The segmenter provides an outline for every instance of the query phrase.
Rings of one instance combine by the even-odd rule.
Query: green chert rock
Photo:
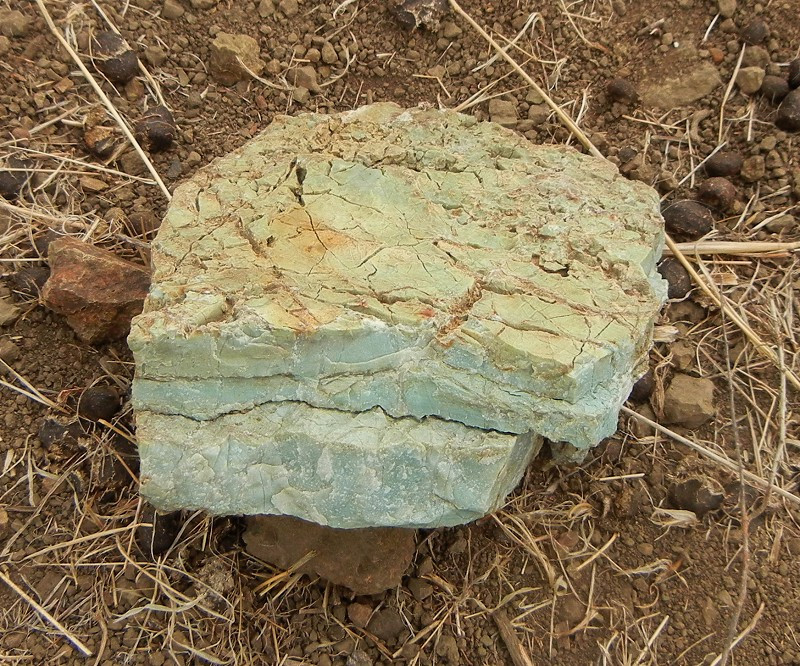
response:
[[[492,510],[520,478],[528,457],[519,454],[519,435],[534,433],[585,450],[616,430],[617,413],[647,357],[653,323],[667,291],[655,267],[664,239],[656,192],[621,177],[612,165],[565,147],[535,146],[497,125],[448,111],[404,110],[388,103],[333,116],[311,114],[278,120],[238,151],[211,164],[178,188],[153,246],[154,281],[142,315],[134,321],[129,341],[137,362],[133,393],[142,451],[143,491],[161,506],[203,507],[217,513],[286,513],[336,526],[451,524]],[[387,475],[376,492],[366,483],[359,500],[376,507],[389,493],[415,502],[403,512],[391,503],[367,515],[322,501],[322,480],[289,510],[276,505],[267,491],[240,483],[242,471],[225,475],[215,461],[194,488],[179,460],[212,460],[232,413],[259,423],[263,453],[253,453],[257,440],[245,435],[238,445],[245,467],[295,440],[281,411],[288,404],[311,423],[325,413],[327,427],[305,433],[306,454],[345,451],[340,429],[356,428],[367,413],[382,416],[374,438],[396,453],[418,436],[426,451],[407,476]],[[468,494],[443,513],[427,460],[451,465],[453,478],[461,476],[468,457],[450,456],[466,433],[505,446],[505,463],[477,477]],[[344,498],[366,468],[362,465],[335,479],[330,497]],[[426,429],[403,430],[408,419]],[[490,478],[503,478],[506,486],[497,490]],[[480,458],[480,444],[467,449]]]

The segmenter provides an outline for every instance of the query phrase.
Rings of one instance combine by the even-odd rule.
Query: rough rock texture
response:
[[[713,64],[706,62],[700,62],[689,71],[682,71],[674,77],[665,80],[660,77],[649,85],[642,93],[643,104],[647,107],[654,107],[662,109],[669,109],[690,104],[704,97],[722,84],[718,70]]]
[[[716,412],[714,400],[714,384],[710,379],[694,377],[677,372],[665,394],[664,403],[664,422],[668,424],[677,424],[690,428],[697,428],[711,420]]]
[[[520,447],[537,445],[531,431],[585,450],[615,430],[619,407],[644,367],[652,323],[667,291],[655,268],[664,237],[656,192],[642,184],[623,179],[611,164],[581,155],[571,148],[534,146],[501,127],[450,112],[402,109],[384,103],[337,116],[308,115],[278,119],[259,137],[179,187],[153,246],[154,285],[129,339],[138,367],[133,393],[142,450],[143,490],[157,505],[204,507],[216,512],[288,513],[341,527],[358,514],[358,502],[346,512],[328,498],[346,496],[350,484],[371,512],[365,525],[427,525],[468,520],[514,486],[529,456]],[[380,504],[399,493],[429,513],[399,513]],[[456,503],[440,479],[465,478]],[[483,486],[505,466],[505,486],[496,493]],[[461,464],[483,469],[473,484]],[[406,454],[414,463],[384,467]],[[330,465],[340,465],[349,472],[330,475]]]
[[[233,85],[242,80],[249,80],[252,76],[247,70],[258,76],[263,72],[265,64],[260,58],[258,42],[248,35],[219,32],[211,45],[211,52],[209,68],[213,77],[220,83],[224,85]]]
[[[357,594],[367,595],[376,594],[400,584],[402,576],[411,564],[415,547],[415,531],[410,529],[392,528],[374,528],[343,530],[320,526],[313,523],[286,516],[250,516],[244,536],[247,552],[287,570],[313,550],[316,554],[298,571],[319,576],[333,583],[347,587]]]
[[[129,330],[132,316],[140,313],[150,282],[148,269],[120,258],[110,252],[71,238],[62,238],[49,243],[48,258],[51,274],[42,291],[43,300],[50,309],[66,317],[68,323],[82,340],[92,344],[125,336]]]

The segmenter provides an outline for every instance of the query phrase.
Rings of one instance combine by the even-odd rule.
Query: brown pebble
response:
[[[705,204],[717,209],[721,212],[727,212],[736,200],[736,188],[727,178],[721,177],[712,177],[703,182],[700,186],[698,191],[699,199]]]
[[[775,124],[781,129],[788,131],[796,131],[800,130],[800,89],[794,89],[783,100],[778,109]]]
[[[109,421],[120,410],[120,395],[119,390],[112,386],[97,385],[85,389],[79,400],[78,407],[78,414],[83,418],[94,421],[104,420]]]
[[[641,404],[647,401],[653,393],[655,386],[655,377],[652,368],[649,368],[645,374],[640,378],[635,383],[628,398],[628,400],[636,404]]]
[[[31,174],[29,170],[34,166],[31,160],[23,159],[12,156],[8,158],[4,169],[0,169],[0,196],[9,199],[15,199],[20,193]]]
[[[448,11],[449,7],[447,0],[396,0],[390,4],[391,10],[400,24],[409,29],[424,27],[434,32],[438,29],[440,21]]]
[[[753,45],[762,44],[769,36],[769,29],[765,21],[759,18],[753,18],[742,30],[740,34],[742,39],[746,44]]]
[[[661,212],[668,232],[685,240],[694,240],[701,237],[713,229],[714,220],[710,210],[705,206],[695,201],[687,200],[682,200],[667,205]]]
[[[740,171],[744,160],[741,154],[731,151],[720,151],[709,158],[705,164],[705,171],[711,176],[736,176]]]
[[[137,139],[147,144],[151,152],[158,152],[169,148],[176,138],[176,127],[174,119],[171,113],[166,107],[159,105],[149,110],[136,126],[135,131]]]
[[[692,279],[688,272],[676,257],[667,257],[660,262],[658,268],[659,273],[668,283],[668,299],[682,299],[686,297],[693,287]]]
[[[607,95],[612,101],[625,102],[635,102],[638,98],[637,90],[629,80],[621,77],[617,77],[608,82],[606,89]]]
[[[794,89],[800,87],[800,58],[794,60],[789,64],[788,73],[788,84],[790,88]]]
[[[92,57],[95,68],[114,83],[125,83],[132,79],[138,72],[138,59],[134,51],[129,47],[121,36],[111,31],[102,31],[97,33],[92,41]]]
[[[781,77],[772,75],[765,76],[759,91],[759,93],[773,103],[778,103],[789,93],[789,87],[787,81]]]
[[[669,502],[674,508],[692,511],[699,517],[703,517],[706,513],[720,509],[724,500],[724,491],[718,482],[706,477],[691,477],[684,481],[673,484],[669,491]]]
[[[142,508],[139,527],[136,528],[135,539],[139,548],[146,556],[155,558],[164,553],[172,546],[181,528],[180,512],[160,514],[149,504],[145,504]]]
[[[104,159],[112,155],[117,144],[115,131],[112,128],[103,126],[95,126],[87,129],[84,134],[84,142],[88,150],[93,154]]]

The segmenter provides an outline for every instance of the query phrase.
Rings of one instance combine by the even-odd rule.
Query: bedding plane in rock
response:
[[[565,146],[536,146],[503,127],[454,112],[376,104],[342,114],[281,117],[239,150],[210,164],[178,188],[152,247],[154,274],[143,314],[134,320],[129,341],[136,363],[133,395],[142,465],[142,492],[162,508],[202,508],[214,513],[270,513],[291,515],[335,527],[451,525],[472,520],[501,506],[544,437],[585,451],[615,431],[619,408],[646,364],[654,322],[667,290],[656,269],[664,239],[656,191],[620,176],[613,165]]]

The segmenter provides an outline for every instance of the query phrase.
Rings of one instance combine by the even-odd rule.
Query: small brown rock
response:
[[[749,157],[743,161],[740,174],[742,179],[748,182],[756,182],[762,179],[766,173],[765,158],[761,155],[755,155],[750,157]]]
[[[716,412],[714,400],[714,386],[711,380],[704,378],[699,378],[680,373],[676,373],[664,396],[664,422],[668,424],[675,424],[690,428],[697,428],[711,420]]]
[[[628,399],[635,404],[640,404],[645,402],[649,399],[653,392],[655,387],[655,376],[652,368],[649,368],[645,374],[637,380],[632,389]]]
[[[14,323],[21,313],[21,310],[14,304],[4,298],[0,298],[0,326],[8,326]]]
[[[662,212],[666,227],[669,233],[686,240],[695,240],[710,232],[713,228],[714,220],[710,210],[699,202],[688,200],[681,200],[668,205]]]
[[[658,270],[661,275],[668,283],[668,299],[682,299],[686,297],[693,287],[692,277],[676,257],[667,257],[659,263]]]
[[[179,0],[165,0],[162,8],[161,15],[164,19],[171,20],[181,17],[185,13],[185,9],[181,4]]]
[[[212,75],[221,85],[232,86],[242,80],[247,80],[251,77],[247,70],[259,76],[264,70],[264,63],[261,59],[258,42],[248,35],[219,32],[212,43],[209,68]]]
[[[84,131],[84,142],[88,150],[93,154],[103,159],[110,157],[113,153],[117,145],[117,134],[114,128],[100,125],[88,128]]]
[[[637,91],[633,84],[626,78],[618,77],[609,81],[606,87],[606,91],[609,98],[614,101],[629,103],[637,101],[639,96]]]
[[[781,129],[788,131],[796,131],[800,130],[800,89],[794,89],[783,100],[778,109],[775,123]]]
[[[23,37],[28,34],[30,26],[30,19],[19,10],[10,10],[4,9],[0,11],[0,34],[9,37]]]
[[[144,555],[154,559],[168,550],[174,542],[180,531],[182,523],[179,512],[160,514],[150,504],[144,504],[140,517],[140,524],[135,531],[135,539],[138,546]]]
[[[177,130],[172,114],[166,107],[159,105],[149,110],[137,124],[135,130],[136,138],[141,142],[146,144],[151,152],[160,152],[170,147],[175,138]]]
[[[122,37],[113,31],[101,31],[94,35],[92,42],[92,58],[95,68],[114,83],[125,83],[132,79],[138,72],[138,59],[134,51],[130,48]]]
[[[370,632],[389,645],[393,645],[401,635],[407,628],[400,613],[395,608],[384,608],[373,615],[367,627]]]
[[[720,509],[724,500],[724,490],[720,484],[711,478],[703,476],[695,476],[674,484],[669,488],[669,501],[673,508],[692,511],[699,517],[703,517],[706,513]]]
[[[713,177],[704,181],[700,186],[698,192],[699,199],[705,204],[714,208],[723,213],[730,209],[736,199],[736,188],[727,178],[721,177]]]
[[[0,338],[0,359],[1,359],[8,364],[12,364],[18,360],[20,356],[20,350],[14,342],[7,338]]]
[[[119,390],[115,387],[111,386],[98,385],[89,387],[84,390],[78,402],[78,415],[86,419],[96,422],[102,420],[110,421],[119,410],[121,406]]]
[[[449,5],[447,0],[392,0],[390,6],[392,11],[399,23],[408,29],[423,27],[433,32],[437,31],[441,22],[448,11]]]
[[[505,127],[512,127],[516,125],[518,119],[516,106],[513,102],[499,98],[494,98],[489,101],[488,108],[490,120]]]
[[[786,80],[779,76],[769,75],[764,77],[759,93],[773,103],[778,103],[789,93],[789,87]]]
[[[348,619],[358,628],[366,628],[372,615],[372,608],[368,605],[361,603],[355,602],[348,605],[347,610]]]
[[[108,251],[79,241],[73,238],[63,238],[50,243],[48,258],[51,274],[43,290],[42,296],[47,307],[64,316],[69,324],[81,339],[91,344],[122,337],[129,331],[131,318],[140,312],[149,287],[150,273],[146,268],[120,258]]]
[[[136,211],[132,212],[128,219],[129,226],[136,236],[145,238],[152,237],[157,231],[161,223],[158,217],[152,212],[148,210]]]
[[[0,168],[0,196],[10,200],[17,198],[31,175],[31,170],[34,166],[31,160],[10,156],[6,161],[5,168]]]
[[[742,167],[744,159],[740,153],[729,151],[721,151],[709,157],[705,163],[705,170],[711,176],[723,176],[728,177],[738,175]]]
[[[303,88],[313,93],[317,93],[321,91],[317,78],[317,73],[313,66],[308,65],[300,67],[296,67],[287,74],[287,81],[292,85],[296,87]]]
[[[318,554],[301,568],[301,572],[317,575],[333,583],[347,587],[357,594],[376,594],[397,586],[412,560],[415,546],[415,530],[396,528],[334,529],[288,516],[248,516],[244,538],[247,551],[253,555],[286,569],[313,550]]]
[[[788,84],[790,88],[794,89],[800,87],[800,58],[794,60],[789,64],[788,71]]]
[[[769,28],[765,21],[760,18],[754,18],[743,28],[740,34],[742,39],[746,44],[753,45],[758,45],[763,43],[768,38],[770,33]]]
[[[743,93],[749,95],[753,94],[760,89],[765,77],[765,70],[757,66],[744,67],[739,70],[736,77],[736,84]]]

